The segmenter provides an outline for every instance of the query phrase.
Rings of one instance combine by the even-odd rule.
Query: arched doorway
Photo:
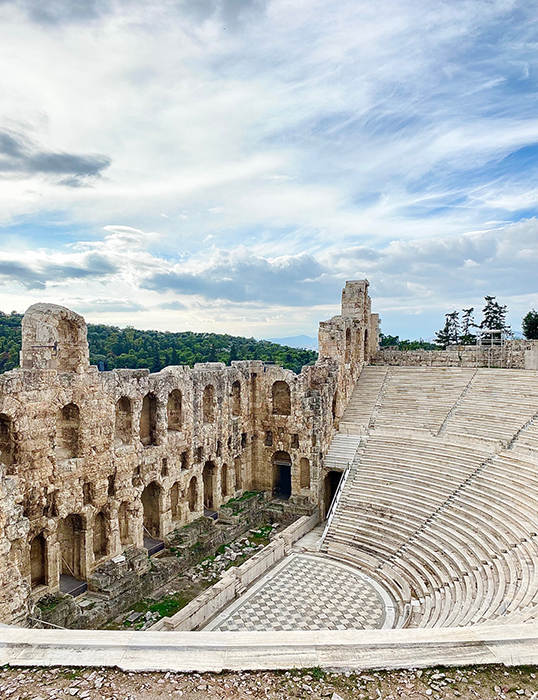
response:
[[[146,537],[155,539],[159,537],[160,533],[160,506],[161,486],[156,482],[152,482],[144,488],[141,498],[143,507],[143,524]]]
[[[324,481],[324,517],[327,517],[329,511],[342,477],[343,472],[331,470],[327,472]]]
[[[291,495],[291,472],[292,464],[290,455],[286,452],[280,451],[275,453],[274,454],[272,459],[273,465],[273,493],[274,497],[284,500],[288,500]]]
[[[59,531],[60,551],[60,591],[75,596],[79,595],[87,590],[87,585],[84,580],[85,576],[84,556],[85,552],[85,522],[81,515],[71,514],[62,521]]]
[[[211,461],[207,461],[204,466],[203,473],[204,501],[204,509],[208,511],[214,511],[214,493],[215,471],[215,464]]]
[[[31,584],[32,588],[42,585],[46,585],[46,543],[43,534],[38,534],[32,541],[30,547],[31,579]]]

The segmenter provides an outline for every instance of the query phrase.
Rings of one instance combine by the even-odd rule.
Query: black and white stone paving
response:
[[[386,592],[375,582],[367,576],[346,565],[321,555],[292,554],[254,585],[239,599],[216,617],[205,629],[225,631],[265,631],[375,629],[393,626],[395,614],[394,605]]]

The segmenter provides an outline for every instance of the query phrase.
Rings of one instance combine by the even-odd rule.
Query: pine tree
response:
[[[455,310],[453,312],[445,315],[445,324],[443,329],[437,332],[436,331],[435,343],[442,346],[445,348],[450,345],[457,344],[459,339],[459,312]]]
[[[470,308],[462,310],[461,333],[459,340],[460,344],[465,345],[476,345],[476,336],[470,330],[477,327],[474,318],[474,307],[470,307]]]
[[[522,322],[522,328],[525,339],[538,339],[538,312],[533,309],[523,317]]]
[[[507,306],[499,304],[494,296],[485,296],[484,298],[486,303],[483,309],[483,319],[480,325],[480,329],[484,331],[493,330],[501,331],[507,335],[512,335],[511,329],[506,323]],[[482,336],[485,339],[490,339],[494,337],[493,334],[488,335],[487,333]]]

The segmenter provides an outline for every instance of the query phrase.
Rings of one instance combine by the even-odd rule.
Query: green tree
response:
[[[523,317],[522,322],[522,328],[525,339],[538,339],[538,312],[533,309]]]
[[[499,304],[494,296],[485,296],[484,298],[486,303],[483,309],[483,319],[479,326],[482,331],[495,330],[502,331],[508,335],[512,335],[511,329],[506,323],[507,306]],[[493,337],[493,333],[490,337],[486,332],[482,337],[486,339]]]
[[[443,328],[435,333],[435,343],[445,348],[450,345],[458,344],[459,338],[459,312],[455,310],[451,313],[445,314],[445,324]]]
[[[462,310],[461,333],[459,341],[462,345],[476,345],[476,335],[470,330],[477,327],[474,318],[474,307],[470,307],[470,308]]]

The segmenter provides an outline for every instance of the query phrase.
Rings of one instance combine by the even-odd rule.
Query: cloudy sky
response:
[[[0,0],[0,309],[22,311],[37,300],[69,305],[92,321],[147,328],[225,332],[266,337],[316,333],[318,320],[338,312],[340,291],[346,279],[369,278],[375,310],[381,313],[384,332],[409,337],[429,337],[442,325],[444,312],[470,305],[481,307],[485,293],[508,305],[513,326],[518,329],[521,316],[538,303],[538,10],[535,0],[162,0]]]

